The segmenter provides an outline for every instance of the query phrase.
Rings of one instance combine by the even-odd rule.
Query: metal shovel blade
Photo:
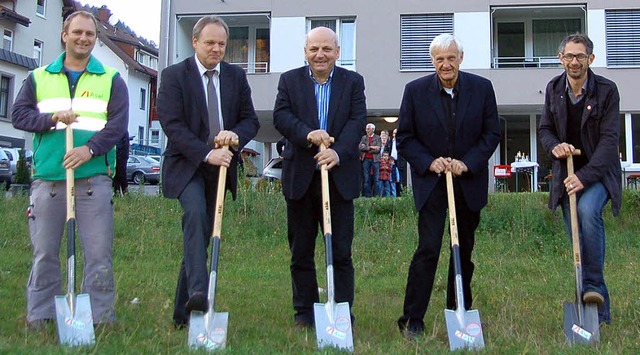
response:
[[[446,309],[445,312],[445,316],[449,341],[451,351],[467,348],[475,348],[480,349],[485,347],[482,326],[480,320],[479,312],[476,310],[465,311],[464,309],[450,310]]]
[[[55,296],[55,303],[57,323],[60,344],[70,346],[85,346],[95,344],[95,338],[90,300],[89,294],[82,294],[76,295],[72,294]]]
[[[590,344],[599,342],[599,322],[597,309],[597,305],[592,303],[581,305],[576,305],[575,303],[565,302],[564,305],[564,327],[567,343],[579,343]],[[583,320],[581,323],[578,316],[578,307],[583,306]]]
[[[199,311],[192,311],[189,326],[189,347],[193,349],[201,349],[211,351],[225,348],[227,336],[228,318],[229,312],[209,312],[205,314]]]
[[[192,311],[190,315],[188,341],[189,347],[193,349],[202,349],[210,351],[225,348],[226,344],[228,324],[228,312],[214,312],[217,271],[211,271],[209,278],[209,290],[208,295],[209,309],[207,313],[199,311]]]
[[[316,333],[317,343],[319,349],[326,347],[333,347],[353,352],[353,336],[351,320],[351,315],[348,302],[334,303],[336,302],[328,302],[327,304],[319,303],[314,303],[314,313]]]

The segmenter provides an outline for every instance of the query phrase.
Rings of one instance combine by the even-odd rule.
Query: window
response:
[[[492,68],[528,68],[559,67],[560,63],[557,57],[559,44],[567,35],[578,32],[585,33],[586,9],[584,5],[541,5],[539,6],[500,6],[491,8],[492,34]]]
[[[146,110],[146,90],[145,88],[141,88],[140,91],[140,101],[139,99],[140,104],[139,108],[142,110]]]
[[[6,76],[1,76],[0,79],[0,117],[4,118],[8,118],[9,106],[10,102],[10,98],[11,78]]]
[[[429,46],[434,37],[443,33],[453,33],[453,14],[419,14],[417,15],[401,15],[400,24],[400,70],[433,70],[434,66],[431,62],[429,51]]]
[[[619,157],[621,161],[626,161],[627,159],[626,148],[626,132],[625,123],[626,121],[624,112],[620,114],[619,143]]]
[[[640,46],[638,46],[638,40],[640,37],[640,10],[605,10],[605,15],[607,66],[640,66]]]
[[[45,16],[46,4],[46,0],[37,0],[37,5],[36,12],[38,15]]]
[[[42,56],[43,46],[43,42],[37,41],[39,40],[34,40],[34,46],[33,53],[33,57],[36,59],[37,65],[41,65]]]
[[[226,48],[225,59],[234,64],[238,65],[244,69],[249,73],[267,73],[270,54],[269,50],[270,42],[270,33],[268,28],[252,26],[245,26],[241,27],[229,27],[229,37]]]
[[[141,64],[145,66],[153,69],[157,69],[157,64],[158,58],[148,53],[141,50],[136,51],[136,61]]]
[[[160,134],[158,129],[151,129],[150,132],[151,139],[150,137],[151,142],[149,143],[154,144],[158,144],[159,142],[159,140]]]
[[[5,29],[4,32],[3,45],[3,49],[9,51],[13,51],[13,33],[11,30]]]
[[[340,57],[336,63],[338,66],[355,71],[356,61],[356,57],[355,46],[356,42],[355,23],[355,18],[323,18],[319,19],[309,19],[308,24],[308,30],[322,26],[332,29],[338,36],[340,48]]]
[[[581,19],[547,19],[545,20],[532,20],[533,34],[533,56],[538,57],[555,57],[558,53],[559,45],[566,36],[573,33],[580,32],[581,28]]]
[[[631,117],[632,133],[631,137],[632,143],[632,148],[633,146],[632,153],[633,154],[632,161],[634,163],[640,163],[640,141],[639,143],[640,137],[640,114],[632,114]],[[632,159],[627,159],[630,160]]]

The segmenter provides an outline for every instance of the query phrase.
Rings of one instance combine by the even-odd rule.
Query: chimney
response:
[[[96,16],[99,21],[103,23],[109,23],[108,21],[112,14],[110,10],[105,6],[107,5],[103,5],[102,7],[98,9],[97,14],[97,16]]]

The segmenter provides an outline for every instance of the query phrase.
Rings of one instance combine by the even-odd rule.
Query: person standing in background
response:
[[[379,175],[380,152],[382,147],[381,138],[375,134],[375,125],[371,123],[366,125],[366,134],[360,139],[359,147],[361,154],[363,181],[363,196],[366,197],[379,196],[380,192]]]

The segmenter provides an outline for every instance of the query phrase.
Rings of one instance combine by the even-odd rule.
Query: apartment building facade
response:
[[[11,122],[11,109],[16,96],[29,72],[42,64],[53,61],[64,49],[60,38],[62,27],[63,19],[74,10],[73,0],[0,0],[0,29],[3,33],[3,45],[0,49],[0,147],[31,147],[31,134],[14,129]]]
[[[545,88],[548,81],[563,71],[557,56],[559,43],[566,34],[580,32],[588,34],[595,44],[593,70],[615,81],[619,88],[621,99],[621,121],[620,152],[621,164],[629,171],[640,170],[640,10],[638,0],[549,1],[497,0],[425,1],[405,0],[391,1],[369,0],[302,2],[294,0],[218,0],[206,2],[195,2],[187,0],[163,0],[160,52],[160,69],[192,55],[191,28],[202,15],[215,14],[224,18],[230,27],[230,36],[225,59],[246,69],[253,92],[253,98],[262,126],[256,140],[265,143],[263,147],[256,147],[266,163],[271,154],[270,143],[280,138],[272,124],[272,111],[280,73],[305,64],[303,50],[306,31],[317,26],[327,26],[339,33],[341,56],[338,65],[357,71],[365,77],[368,114],[368,122],[376,123],[377,129],[394,129],[404,87],[409,81],[434,72],[427,49],[432,38],[439,33],[453,33],[463,42],[464,58],[461,69],[489,78],[494,83],[502,129],[503,138],[489,165],[510,164],[519,151],[541,166],[535,181],[541,181],[550,166],[550,161],[538,143],[536,132],[543,106]]]

